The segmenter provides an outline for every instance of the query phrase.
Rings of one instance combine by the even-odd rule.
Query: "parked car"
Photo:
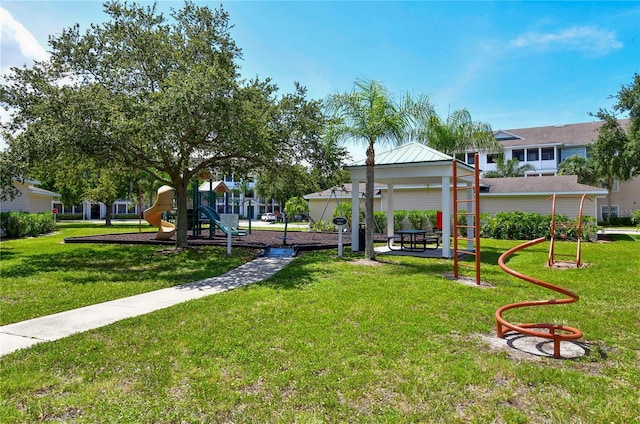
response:
[[[261,220],[265,222],[268,222],[272,223],[276,222],[276,215],[273,213],[266,213],[261,216]]]

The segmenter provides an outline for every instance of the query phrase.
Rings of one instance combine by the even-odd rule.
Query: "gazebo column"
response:
[[[442,176],[442,211],[443,215],[442,226],[442,258],[452,258],[451,249],[451,226],[452,202],[450,188],[450,176]]]
[[[359,180],[352,180],[352,222],[351,241],[352,252],[358,252],[360,247],[359,244]]]
[[[394,184],[387,184],[388,191],[387,189],[388,196],[387,203],[387,236],[390,237],[394,235],[394,209],[395,211],[394,202]],[[393,243],[393,241],[391,238],[390,242]]]

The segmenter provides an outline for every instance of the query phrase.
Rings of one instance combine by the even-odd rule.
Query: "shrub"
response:
[[[80,220],[84,219],[82,213],[67,213],[63,214],[57,214],[56,216],[56,220],[60,221],[61,220]]]
[[[407,218],[410,224],[412,229],[420,230],[427,229],[430,222],[427,212],[422,210],[412,210],[407,213]]]
[[[7,237],[14,238],[31,237],[52,232],[56,229],[52,214],[48,212],[44,213],[34,214],[13,212],[0,213],[0,225],[6,232]]]
[[[431,229],[433,229],[437,228],[437,210],[427,210],[425,212],[427,216]]]
[[[382,211],[374,211],[374,216],[375,230],[373,231],[378,231],[383,234],[385,233],[386,229],[387,220],[387,216],[386,212]]]
[[[639,229],[640,227],[640,209],[637,209],[633,211],[631,215],[631,220],[633,224],[634,222]]]
[[[316,220],[318,221],[314,221],[311,225],[311,229],[312,231],[321,232],[333,232],[337,231],[337,228],[332,222],[324,220]]]
[[[333,214],[333,218],[338,217],[343,217],[347,218],[348,222],[347,226],[351,227],[352,223],[352,202],[340,202],[334,210]],[[359,213],[359,222],[364,222],[364,213],[360,208]],[[335,225],[334,228],[335,230]]]
[[[405,218],[407,215],[407,211],[405,210],[394,210],[394,231],[402,230],[403,226],[403,222]]]
[[[608,223],[604,222],[603,221],[603,225],[614,226],[629,226],[633,225],[632,216],[628,216],[630,217],[610,217],[609,221]]]
[[[495,216],[491,217],[485,214],[481,215],[481,236],[489,238],[521,240],[530,240],[542,237],[550,237],[551,216],[542,216],[541,214],[530,212],[499,212]],[[577,220],[571,220],[565,215],[560,214],[555,216],[555,237],[562,238],[577,239]],[[595,219],[591,217],[583,217],[582,230],[582,236],[583,240],[594,240],[597,232],[597,228]]]

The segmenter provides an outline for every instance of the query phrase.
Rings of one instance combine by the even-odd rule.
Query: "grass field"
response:
[[[42,344],[1,358],[0,422],[105,422],[210,423],[298,422],[589,423],[640,423],[640,236],[615,236],[612,242],[583,244],[584,269],[552,270],[544,267],[548,245],[543,244],[514,255],[508,265],[517,270],[574,290],[582,297],[577,304],[516,311],[507,316],[514,321],[551,321],[581,328],[589,354],[577,360],[513,357],[507,350],[493,350],[484,339],[495,332],[494,310],[513,301],[550,298],[548,292],[504,274],[497,265],[498,256],[518,242],[483,240],[482,279],[495,288],[473,288],[442,277],[452,269],[451,261],[402,257],[383,257],[373,265],[350,253],[339,259],[333,251],[306,253],[266,282],[187,303],[54,342]],[[125,296],[126,290],[143,291],[219,274],[234,262],[240,263],[250,256],[248,251],[231,260],[222,251],[166,253],[141,246],[60,245],[61,237],[95,229],[65,228],[60,235],[2,242],[2,316],[5,323],[89,303],[97,290],[102,298]],[[560,246],[570,252],[576,245]]]

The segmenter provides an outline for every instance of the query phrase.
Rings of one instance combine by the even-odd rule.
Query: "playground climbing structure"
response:
[[[475,279],[476,285],[480,285],[480,214],[479,191],[480,187],[479,180],[479,156],[477,152],[474,157],[474,172],[466,174],[458,175],[457,172],[456,159],[453,160],[453,211],[454,221],[453,242],[454,278],[459,278],[459,266],[470,266],[459,261],[459,253],[467,254],[475,256],[475,264],[472,266],[475,272]],[[458,181],[469,177],[473,176],[473,184],[458,185]],[[461,249],[459,246],[459,240],[467,241],[468,249]],[[459,192],[466,192],[467,196],[462,199]],[[463,223],[457,222],[460,216],[465,218]],[[461,205],[465,205],[464,212],[459,211]],[[458,234],[465,234],[464,238]]]
[[[497,323],[497,333],[498,337],[503,338],[505,334],[509,329],[521,334],[553,340],[554,352],[554,357],[560,358],[560,341],[576,340],[582,337],[582,332],[575,328],[565,325],[548,323],[536,323],[514,324],[510,323],[503,318],[503,313],[512,309],[527,307],[567,304],[573,303],[579,300],[579,296],[569,290],[517,272],[505,265],[505,260],[514,253],[542,242],[546,241],[546,237],[543,237],[518,245],[502,254],[499,259],[499,265],[501,269],[509,274],[528,282],[541,286],[567,296],[567,298],[546,300],[526,301],[514,303],[503,306],[496,311],[495,316]]]
[[[502,270],[515,277],[551,290],[566,296],[565,298],[557,299],[517,302],[503,306],[496,311],[495,316],[497,324],[497,336],[503,338],[509,330],[525,335],[553,340],[554,352],[554,357],[561,358],[560,342],[580,339],[583,333],[578,329],[565,325],[549,323],[525,323],[517,324],[509,323],[503,316],[504,312],[513,309],[528,307],[569,304],[580,300],[577,294],[569,290],[518,272],[508,267],[505,262],[508,257],[519,251],[546,241],[546,236],[516,246],[508,250],[499,257],[498,264]],[[550,228],[550,249],[548,261],[548,265],[552,266],[555,262],[554,246],[557,228],[555,222],[556,195],[553,195],[552,218]],[[582,213],[586,193],[581,200],[577,228],[578,245],[575,265],[579,268],[581,259]]]
[[[548,267],[555,267],[559,262],[556,258],[556,256],[570,256],[557,254],[555,250],[555,244],[558,237],[563,238],[567,238],[567,230],[575,229],[576,231],[577,243],[575,267],[578,268],[582,266],[581,257],[581,245],[583,236],[582,227],[582,220],[584,203],[587,198],[587,194],[583,194],[580,201],[577,223],[566,224],[566,223],[558,224],[555,219],[556,215],[556,200],[558,197],[555,193],[552,197],[552,209],[550,231],[550,245],[548,259]]]

